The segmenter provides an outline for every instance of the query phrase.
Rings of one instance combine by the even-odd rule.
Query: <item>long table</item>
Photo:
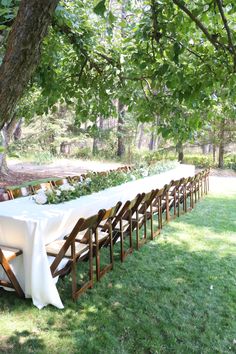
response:
[[[77,220],[81,217],[86,218],[96,213],[99,209],[103,208],[107,209],[113,206],[119,201],[124,202],[127,200],[132,200],[138,193],[150,191],[162,187],[173,179],[179,179],[183,177],[194,176],[195,167],[191,165],[181,165],[169,171],[156,175],[133,181],[67,202],[55,205],[37,205],[31,197],[26,197],[0,203],[0,244],[4,246],[10,246],[19,248],[23,251],[23,255],[18,257],[12,261],[12,267],[25,293],[26,297],[31,297],[34,305],[40,309],[49,304],[56,306],[58,308],[62,309],[63,305],[56,287],[56,283],[57,279],[52,278],[50,270],[50,258],[46,256],[45,245],[68,234],[72,229]],[[0,272],[3,272],[0,266]]]

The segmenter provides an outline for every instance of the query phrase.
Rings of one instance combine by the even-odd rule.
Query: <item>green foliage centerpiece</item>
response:
[[[37,191],[33,198],[37,204],[56,204],[78,198],[82,196],[92,194],[90,193],[98,192],[107,188],[113,187],[132,181],[143,178],[163,172],[171,169],[176,166],[176,162],[172,161],[162,163],[158,163],[144,166],[144,165],[127,172],[120,171],[120,170],[108,172],[106,175],[100,174],[88,173],[86,178],[80,177],[79,180],[71,184],[67,182],[53,189],[49,189],[43,188]]]

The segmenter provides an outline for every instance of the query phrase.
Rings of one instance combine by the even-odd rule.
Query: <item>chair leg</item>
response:
[[[14,288],[16,292],[19,297],[24,298],[25,296],[23,291],[11,268],[9,265],[8,261],[2,255],[1,264],[7,276],[11,283],[11,284],[10,284],[6,282],[6,286],[13,287]],[[2,281],[2,285],[4,285],[3,283]],[[10,285],[12,284],[12,286]]]
[[[129,236],[130,252],[131,254],[133,251],[133,242],[132,235],[133,225],[132,216],[130,212],[129,217],[129,221],[130,227]]]
[[[98,282],[100,279],[100,256],[99,245],[97,241],[95,248],[96,265],[96,278]]]
[[[150,222],[151,230],[151,240],[155,239],[154,238],[154,234],[153,221],[153,214],[151,210]]]
[[[91,237],[90,236],[89,243],[89,281],[90,285],[89,288],[93,288],[93,246]]]
[[[113,269],[114,265],[114,260],[113,245],[112,230],[111,225],[109,231],[109,235],[110,251],[110,259],[111,269]]]
[[[140,238],[139,234],[140,235],[139,231],[139,227],[138,216],[136,212],[136,248],[138,251],[140,247],[140,243],[139,236]]]
[[[176,189],[174,192],[174,218],[176,218]]]
[[[169,222],[170,220],[170,216],[169,201],[169,196],[167,192],[166,197],[166,221]]]
[[[121,245],[120,254],[120,259],[122,263],[124,260],[124,241],[123,226],[122,220],[121,218],[120,225],[120,247]]]

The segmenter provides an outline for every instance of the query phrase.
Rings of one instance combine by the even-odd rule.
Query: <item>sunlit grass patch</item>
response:
[[[0,327],[1,352],[6,353],[129,353],[187,353],[236,353],[236,282],[235,278],[236,260],[236,230],[235,226],[236,206],[235,197],[214,196],[210,195],[198,203],[194,210],[165,225],[160,236],[154,241],[146,243],[139,252],[135,251],[121,264],[118,259],[119,243],[115,248],[116,257],[115,268],[75,303],[70,299],[71,291],[71,282],[69,278],[58,283],[58,288],[65,306],[65,310],[58,310],[50,306],[40,311],[33,306],[31,300],[18,300],[15,295],[0,291],[1,301],[0,314],[1,318]],[[80,271],[87,269],[85,263]]]

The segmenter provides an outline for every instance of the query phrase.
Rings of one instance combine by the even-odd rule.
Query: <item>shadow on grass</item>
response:
[[[0,336],[1,343],[1,347],[0,352],[3,353],[28,353],[43,352],[41,353],[46,352],[46,348],[42,339],[38,338],[37,335],[32,333],[28,331],[15,331],[14,334],[6,338]]]
[[[65,310],[58,310],[49,306],[41,311],[36,310],[30,301],[23,301],[4,293],[2,297],[0,315],[6,315],[7,321],[19,321],[18,316],[32,318],[40,334],[37,338],[31,330],[16,331],[2,341],[2,347],[11,349],[8,353],[20,351],[27,353],[32,352],[69,353],[173,353],[189,354],[194,353],[236,353],[236,327],[235,315],[236,311],[236,282],[235,278],[236,260],[236,249],[228,245],[228,254],[222,253],[205,240],[205,246],[199,249],[195,246],[199,239],[204,238],[203,227],[211,228],[213,243],[218,241],[225,229],[218,220],[219,211],[203,212],[215,206],[216,210],[225,203],[227,230],[233,230],[234,220],[230,215],[235,206],[231,199],[214,198],[210,197],[198,204],[195,210],[167,225],[158,239],[143,246],[139,252],[134,251],[133,255],[128,257],[123,264],[116,261],[114,271],[108,274],[76,302],[71,301],[71,280],[59,281],[58,288],[65,306]],[[190,226],[198,234],[188,234]],[[181,232],[186,233],[189,237],[181,239]],[[23,326],[30,329],[30,323]],[[231,217],[227,222],[227,215]],[[116,251],[120,247],[116,244]],[[21,334],[27,332],[26,336]]]

